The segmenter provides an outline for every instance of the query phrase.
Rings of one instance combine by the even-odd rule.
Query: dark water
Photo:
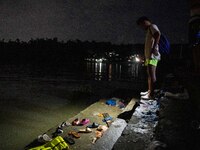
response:
[[[109,81],[140,81],[144,79],[144,68],[141,63],[119,63],[97,62],[89,62],[86,61],[82,62],[72,62],[71,64],[63,65],[58,64],[50,65],[40,65],[42,64],[34,65],[4,65],[0,66],[0,77],[5,77],[26,78],[55,78],[59,79],[76,80],[88,80]]]
[[[109,81],[118,80],[141,80],[143,77],[142,65],[138,63],[106,63],[96,62],[90,63],[92,62],[86,62],[85,67],[86,68],[85,72],[88,77],[93,80],[105,80]]]

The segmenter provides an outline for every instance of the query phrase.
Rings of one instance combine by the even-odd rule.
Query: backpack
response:
[[[167,55],[170,53],[170,43],[167,37],[163,34],[161,34],[159,42],[159,51],[161,54],[162,56],[162,54]]]

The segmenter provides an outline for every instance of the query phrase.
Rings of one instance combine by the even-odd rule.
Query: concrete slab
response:
[[[92,147],[91,145],[91,150],[110,150],[114,147],[113,146],[117,140],[121,135],[122,131],[123,131],[127,124],[124,119],[119,119],[117,118],[111,125],[108,130],[107,130],[103,136],[103,137],[98,140],[97,141]]]
[[[87,150],[91,149],[94,145],[98,147],[100,149],[102,149],[101,145],[107,145],[107,146],[110,150],[114,144],[121,135],[122,132],[126,126],[127,125],[125,120],[117,118],[120,114],[129,111],[131,111],[135,104],[135,100],[131,100],[128,104],[125,109],[120,109],[119,107],[115,106],[110,106],[106,104],[105,103],[106,99],[102,99],[97,102],[91,105],[73,117],[67,120],[70,123],[77,118],[81,120],[85,118],[91,119],[89,124],[93,124],[91,123],[95,122],[101,125],[107,125],[106,123],[102,121],[103,117],[99,116],[99,114],[106,113],[108,113],[113,119],[113,121],[109,128],[99,140],[94,144],[92,142],[93,138],[97,135],[95,134],[96,128],[92,129],[92,133],[80,133],[81,138],[75,139],[74,137],[75,143],[74,145],[70,145],[70,148],[74,150],[78,149],[79,150]],[[69,131],[77,131],[80,129],[85,129],[88,124],[84,126],[72,126],[66,127],[62,130],[65,131],[60,136],[64,137],[68,136]],[[52,138],[52,134],[56,131],[56,129],[59,125],[58,123],[58,125],[52,128],[46,132]]]

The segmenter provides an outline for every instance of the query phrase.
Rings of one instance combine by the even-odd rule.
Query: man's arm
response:
[[[152,47],[152,52],[154,55],[158,55],[157,45],[159,44],[160,36],[161,35],[160,32],[155,32],[153,35],[154,40],[153,49]]]

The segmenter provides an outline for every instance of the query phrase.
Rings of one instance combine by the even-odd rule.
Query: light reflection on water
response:
[[[97,62],[86,62],[86,73],[89,77],[90,78],[96,80],[106,80],[110,81],[115,80],[139,80],[143,78],[144,77],[143,75],[142,64],[138,63],[115,63]]]
[[[11,65],[0,66],[1,71],[0,73],[0,77],[3,78],[3,77],[28,78],[47,78],[45,79],[52,78],[60,79],[75,80],[87,80],[108,81],[116,81],[114,80],[120,81],[124,80],[129,81],[139,81],[144,80],[144,70],[141,63],[122,63],[100,62],[89,62],[85,61],[87,62],[76,63],[68,65],[60,66],[50,66],[46,65],[42,66],[42,65],[38,66],[28,65],[19,66],[15,65],[11,66]]]

